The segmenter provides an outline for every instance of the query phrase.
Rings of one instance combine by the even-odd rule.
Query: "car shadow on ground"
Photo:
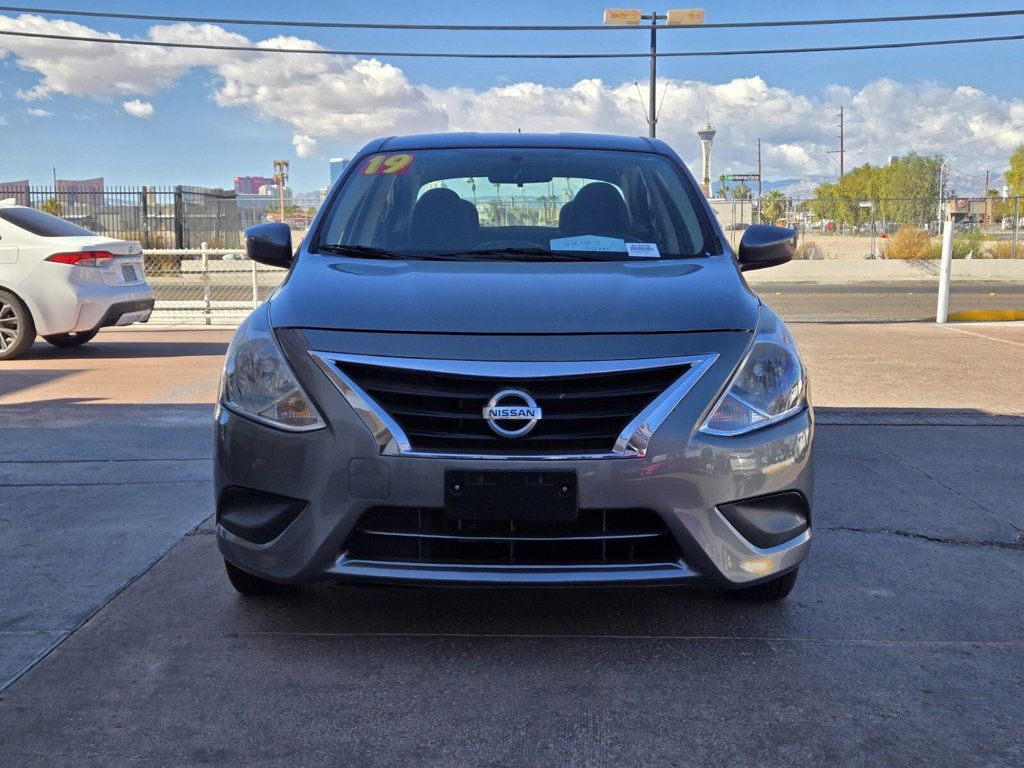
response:
[[[166,342],[145,340],[133,341],[104,341],[102,335],[78,348],[57,348],[43,341],[38,341],[18,359],[22,361],[77,360],[143,358],[164,358],[210,356],[224,356],[229,342],[188,342],[170,341]]]
[[[79,373],[79,369],[52,369],[30,370],[6,370],[0,367],[0,397],[7,396],[19,391],[24,390]],[[7,408],[11,406],[3,406]]]

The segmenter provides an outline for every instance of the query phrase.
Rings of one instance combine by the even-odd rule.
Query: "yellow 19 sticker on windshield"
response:
[[[376,155],[370,158],[366,165],[362,169],[361,174],[366,176],[382,174],[389,175],[402,174],[407,173],[415,157],[411,152],[391,155]]]

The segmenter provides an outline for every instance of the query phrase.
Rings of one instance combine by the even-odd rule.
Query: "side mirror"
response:
[[[249,258],[255,262],[274,267],[289,268],[293,260],[292,240],[290,227],[282,223],[267,223],[250,227],[245,230],[246,251]]]
[[[752,225],[745,232],[739,245],[738,256],[741,272],[780,265],[793,259],[796,249],[797,232],[793,229],[768,225]]]

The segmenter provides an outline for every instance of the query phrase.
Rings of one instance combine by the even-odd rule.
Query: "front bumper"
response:
[[[538,462],[526,460],[462,460],[379,455],[365,427],[343,408],[328,416],[329,428],[311,433],[284,433],[219,408],[217,416],[216,484],[219,500],[232,488],[252,489],[306,502],[283,530],[267,541],[251,541],[218,524],[217,539],[222,554],[239,568],[274,581],[297,583],[326,579],[454,584],[558,585],[702,583],[724,588],[748,586],[792,570],[808,555],[811,539],[810,527],[776,546],[758,547],[742,536],[718,508],[731,502],[793,490],[810,500],[813,489],[812,453],[813,415],[809,409],[778,425],[741,437],[723,438],[697,433],[684,407],[657,432],[646,457],[546,461],[543,468],[577,472],[580,508],[646,509],[658,514],[678,544],[680,557],[667,562],[632,565],[561,565],[555,566],[455,565],[361,560],[348,557],[345,544],[361,516],[373,507],[441,507],[444,503],[444,472],[449,469],[537,470]]]

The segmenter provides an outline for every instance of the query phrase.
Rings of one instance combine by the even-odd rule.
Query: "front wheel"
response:
[[[281,585],[254,575],[242,570],[225,559],[224,562],[229,581],[236,591],[248,597],[256,597],[269,595],[280,591]]]
[[[93,339],[97,334],[99,330],[91,330],[93,331],[75,332],[48,335],[42,336],[44,340],[54,346],[64,348],[71,348],[81,346]]]
[[[36,332],[33,320],[27,307],[17,295],[5,290],[0,290],[0,360],[12,359],[22,354],[30,348],[35,339]]]
[[[793,589],[797,580],[799,568],[797,568],[781,576],[753,586],[735,590],[734,594],[741,599],[765,602],[778,601],[787,597]]]

